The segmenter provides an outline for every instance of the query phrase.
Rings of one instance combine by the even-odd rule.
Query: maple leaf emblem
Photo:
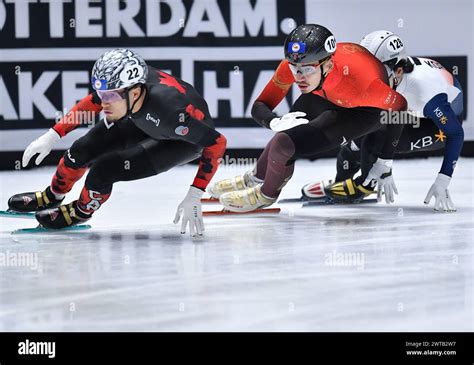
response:
[[[185,88],[180,84],[178,82],[175,78],[161,71],[158,71],[160,79],[160,84],[162,84],[167,85],[167,86],[176,88],[180,93],[185,94],[186,92]]]

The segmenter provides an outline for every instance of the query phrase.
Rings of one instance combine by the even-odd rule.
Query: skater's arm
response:
[[[176,139],[185,141],[203,148],[199,164],[199,168],[192,185],[204,191],[217,170],[219,161],[225,153],[226,145],[226,138],[213,128],[213,123],[210,117],[201,112],[197,109],[188,106],[185,111],[179,110],[171,114],[173,120],[179,121],[174,131]]]
[[[58,122],[54,125],[53,129],[58,133],[60,137],[64,137],[68,133],[78,127],[79,125],[92,122],[94,117],[94,113],[99,113],[102,109],[100,100],[95,92],[88,95],[82,99],[76,104],[72,107],[70,111]],[[86,112],[93,112],[91,113],[84,113]]]
[[[212,144],[204,147],[199,163],[198,171],[195,177],[192,185],[204,191],[216,172],[218,167],[218,165],[224,154],[226,149],[226,139],[224,135],[220,134],[215,130],[216,133]]]
[[[359,104],[361,106],[365,106],[379,108],[383,110],[390,111],[403,111],[407,110],[407,102],[403,95],[400,94],[394,90],[388,85],[380,79],[375,79],[368,87],[366,90],[362,92]]]
[[[446,93],[441,93],[430,99],[423,109],[423,114],[434,122],[440,130],[440,134],[445,132],[446,136],[446,141],[445,152],[442,167],[437,177],[428,192],[424,200],[425,204],[429,204],[433,197],[435,198],[434,209],[436,211],[454,212],[456,209],[452,200],[448,187],[463,145],[464,139],[464,132],[461,124],[459,120],[448,101]]]
[[[260,125],[269,129],[269,122],[278,115],[272,112],[275,108],[283,99],[287,94],[294,82],[294,78],[289,68],[287,60],[283,60],[279,65],[272,78],[268,83],[262,92],[257,98],[252,107],[251,113],[254,120]]]
[[[261,126],[266,128],[270,128],[270,124],[271,120],[278,117],[264,102],[257,100],[253,103],[252,110],[251,109],[252,118]]]
[[[446,144],[443,162],[440,173],[451,177],[453,173],[455,165],[460,155],[464,140],[464,132],[461,123],[448,102],[447,95],[445,93],[434,96],[425,106],[423,112],[425,116],[431,119],[446,136]]]
[[[201,147],[203,147],[203,149],[199,163],[198,171],[193,181],[192,185],[204,191],[216,172],[220,161],[224,154],[226,149],[226,138],[216,130],[208,126],[201,121],[191,119],[191,122],[189,126],[189,133],[183,136],[183,140]]]

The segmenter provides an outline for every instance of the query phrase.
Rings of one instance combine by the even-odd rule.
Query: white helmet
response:
[[[384,30],[379,30],[370,33],[363,37],[363,38],[359,44],[367,49],[377,58],[388,67],[389,71],[393,71],[396,65],[403,60],[407,61],[407,56],[404,49],[404,45],[400,37],[396,34],[392,32]]]
[[[93,67],[91,81],[92,85],[95,90],[113,90],[130,87],[137,84],[145,84],[147,76],[148,70],[146,63],[141,56],[132,50],[126,49],[114,49],[106,52],[96,61]]]

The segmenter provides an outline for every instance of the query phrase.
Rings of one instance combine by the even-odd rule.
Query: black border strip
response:
[[[325,333],[112,333],[52,333],[0,333],[1,350],[0,361],[2,365],[27,363],[38,364],[106,364],[115,363],[120,364],[183,363],[183,359],[190,359],[194,363],[198,360],[214,361],[220,364],[235,363],[244,364],[257,363],[268,364],[272,362],[292,364],[338,364],[342,363],[353,364],[473,364],[474,354],[471,348],[474,338],[473,333]],[[26,340],[38,342],[55,341],[55,358],[50,358],[46,355],[18,355],[19,343]],[[407,351],[455,351],[455,353],[438,356],[430,353],[415,355],[407,354]]]

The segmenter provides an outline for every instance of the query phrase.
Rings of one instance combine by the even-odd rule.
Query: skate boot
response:
[[[51,190],[49,185],[44,191],[32,192],[17,194],[13,195],[8,201],[9,210],[17,212],[32,212],[39,211],[45,209],[54,208],[60,205],[64,198],[60,199],[57,199]]]
[[[327,199],[335,203],[346,204],[350,204],[359,203],[366,197],[373,193],[374,193],[374,188],[370,186],[365,187],[356,183],[353,179],[350,178],[343,181],[333,183],[325,187],[324,189]]]
[[[48,228],[55,229],[59,229],[76,225],[80,224],[86,221],[91,218],[91,215],[86,214],[80,211],[77,207],[77,200],[65,205],[61,205],[56,208],[38,211],[35,215],[36,219],[43,227]]]
[[[226,179],[218,181],[208,186],[207,191],[212,197],[218,199],[221,195],[225,193],[234,191],[243,190],[253,187],[260,183],[264,182],[254,176],[252,171],[248,171],[241,175],[237,176],[233,178]]]
[[[273,204],[276,200],[276,198],[271,198],[264,196],[261,192],[261,185],[259,185],[242,190],[228,192],[221,195],[219,199],[220,203],[224,206],[224,209],[235,212],[249,212],[258,209],[267,207]]]
[[[334,181],[332,180],[327,180],[325,181],[319,181],[314,183],[310,183],[303,186],[301,190],[302,195],[305,201],[306,200],[319,200],[327,197],[326,196],[325,188],[330,185],[334,183]]]

